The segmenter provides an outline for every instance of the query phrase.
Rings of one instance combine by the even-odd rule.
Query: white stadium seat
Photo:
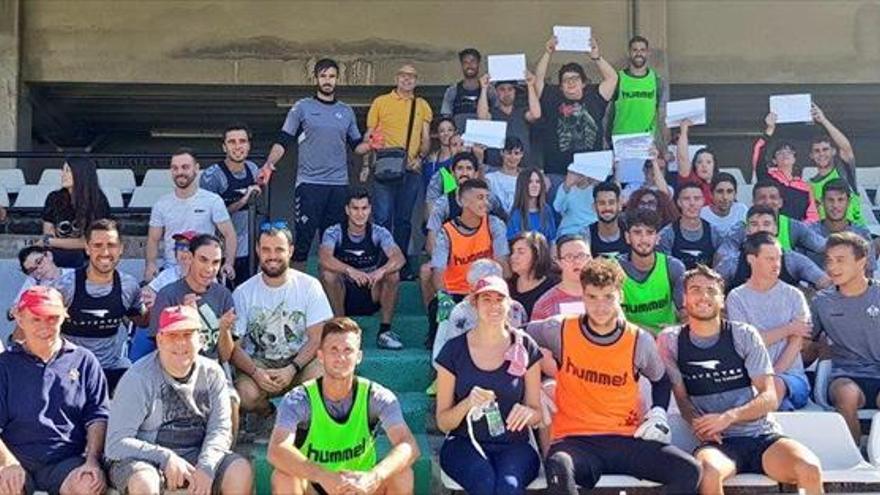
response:
[[[151,208],[159,198],[173,191],[173,188],[169,185],[162,187],[157,187],[143,186],[135,188],[129,203],[127,207],[134,208]]]
[[[7,190],[3,185],[0,185],[0,207],[8,207],[10,206],[9,201]]]
[[[42,208],[49,193],[59,188],[57,186],[45,185],[40,184],[38,185],[25,185],[20,189],[14,205],[14,207],[25,208]]]
[[[743,185],[747,183],[743,174],[740,168],[736,167],[729,167],[727,168],[719,168],[719,172],[724,172],[733,175],[737,182],[738,187],[742,187]]]
[[[118,188],[124,194],[131,194],[136,186],[135,175],[131,169],[98,169],[97,173],[99,184],[102,188],[107,187],[113,187]]]
[[[18,192],[21,187],[25,185],[25,180],[24,175],[21,169],[13,168],[0,168],[0,185],[4,186],[7,192],[13,194]]]
[[[62,172],[60,168],[48,168],[43,170],[39,180],[38,185],[52,186],[56,189],[61,188],[61,178]]]
[[[737,186],[737,191],[736,198],[737,202],[742,203],[748,206],[753,205],[752,197],[754,185],[752,184],[741,184]]]
[[[105,186],[101,185],[101,189],[106,197],[111,208],[121,208],[125,207],[123,199],[122,192],[119,187]]]
[[[868,189],[880,189],[880,167],[857,167],[856,171],[857,177],[857,182],[859,185]]]
[[[803,180],[807,181],[816,175],[818,171],[818,168],[813,166],[809,166],[802,169],[801,176]]]
[[[170,170],[168,169],[148,169],[140,186],[147,187],[163,187],[168,188],[173,187]]]

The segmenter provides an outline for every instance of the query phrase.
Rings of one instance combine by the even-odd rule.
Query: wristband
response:
[[[291,363],[295,371],[295,374],[299,374],[302,370],[302,368],[296,361],[292,361]]]

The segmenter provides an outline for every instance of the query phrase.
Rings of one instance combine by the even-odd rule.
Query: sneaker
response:
[[[379,348],[391,350],[398,350],[403,349],[403,345],[400,340],[400,337],[393,331],[388,331],[377,334],[377,344]]]

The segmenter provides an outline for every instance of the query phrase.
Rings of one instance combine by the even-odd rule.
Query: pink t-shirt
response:
[[[585,310],[583,304],[583,299],[581,295],[570,295],[560,289],[559,286],[554,286],[538,299],[534,306],[531,317],[532,321],[542,319],[561,314],[575,314],[579,315],[584,314]]]

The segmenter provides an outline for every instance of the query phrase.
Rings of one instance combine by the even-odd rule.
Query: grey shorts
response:
[[[55,463],[40,465],[26,470],[25,492],[30,494],[36,491],[44,491],[52,495],[58,494],[63,483],[69,474],[75,469],[81,466],[85,462],[85,458],[81,456],[75,456],[67,458]]]
[[[156,465],[146,461],[131,459],[119,461],[113,461],[110,465],[108,470],[109,474],[109,484],[122,494],[126,494],[129,479],[137,472],[144,470],[149,470],[158,474],[161,481],[161,485],[164,491],[165,482],[163,471]],[[225,455],[219,464],[216,470],[211,491],[213,495],[219,495],[221,488],[225,472],[232,463],[239,459],[245,459],[237,453],[231,452]]]

